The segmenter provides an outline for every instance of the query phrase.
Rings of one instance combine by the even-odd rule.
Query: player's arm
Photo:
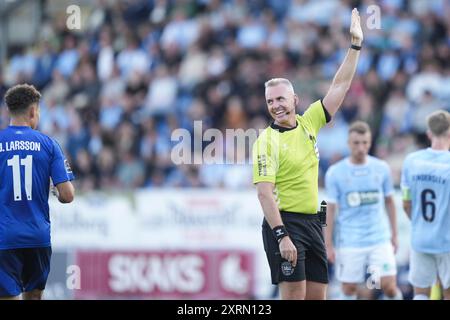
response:
[[[274,184],[270,182],[260,182],[256,184],[258,198],[262,208],[265,218],[269,225],[272,230],[276,227],[283,226],[283,222],[277,205],[273,194],[274,188]],[[279,241],[279,245],[281,256],[285,259],[291,262],[294,267],[297,262],[297,250],[291,240],[289,236],[285,236]]]
[[[328,260],[332,263],[336,262],[335,261],[335,251],[333,241],[333,236],[335,217],[337,206],[335,203],[332,203],[328,202],[327,207],[327,211],[326,222],[327,226],[325,229],[325,241],[327,253]]]
[[[356,68],[360,53],[360,50],[349,49],[345,57],[343,62],[339,68],[328,91],[323,100],[323,104],[331,116],[335,114],[341,105],[348,90],[349,90]],[[351,37],[351,45],[361,46],[363,39],[363,33],[361,27],[359,14],[356,8],[352,11],[350,31]]]
[[[336,172],[339,168],[335,166],[331,166],[327,171],[325,175],[325,187],[327,198],[327,213],[326,222],[327,226],[325,229],[325,242],[327,253],[328,260],[332,263],[336,262],[335,261],[335,252],[333,240],[334,224],[335,223],[336,211],[338,208],[338,200],[340,196],[340,190]]]
[[[58,143],[54,140],[52,140],[53,144],[53,156],[51,162],[51,170],[50,181],[56,188],[57,192],[55,195],[61,203],[69,203],[73,201],[74,197],[74,188],[71,182],[74,178],[73,173],[68,161],[64,156],[61,148]],[[54,192],[54,188],[52,188],[52,192]]]
[[[408,218],[411,219],[411,200],[403,200],[403,208]]]
[[[62,203],[70,203],[74,200],[75,192],[73,185],[70,181],[66,181],[56,185],[56,188],[58,192],[57,197],[58,197],[58,201]]]
[[[412,159],[409,155],[404,161],[402,168],[401,175],[401,188],[402,192],[403,208],[408,218],[411,219],[411,212],[412,208],[411,197],[411,181],[409,171],[409,169],[411,165],[411,159]]]
[[[397,228],[396,209],[393,195],[390,195],[385,197],[385,206],[388,214],[391,230],[391,241],[394,248],[394,252],[398,251],[397,250],[398,245]]]

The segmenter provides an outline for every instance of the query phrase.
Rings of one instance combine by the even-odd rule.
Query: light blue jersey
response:
[[[349,158],[345,158],[329,168],[325,177],[325,183],[328,202],[337,204],[338,210],[335,217],[334,234],[333,233],[335,247],[344,248],[355,248],[368,247],[384,243],[389,242],[391,236],[387,214],[385,212],[385,203],[384,198],[393,194],[394,191],[389,167],[385,162],[374,157],[368,156],[365,164],[360,165],[352,164]]]
[[[411,214],[412,228],[411,232],[412,248],[419,252],[437,254],[450,252],[450,152],[446,151],[440,151],[429,148],[412,153],[407,156],[403,164],[401,184],[403,192],[403,199],[411,201],[412,209]]]

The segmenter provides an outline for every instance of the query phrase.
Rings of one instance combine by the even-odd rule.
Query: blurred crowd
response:
[[[0,77],[0,96],[10,85],[25,82],[34,84],[42,93],[40,130],[58,140],[69,158],[76,176],[78,190],[153,187],[205,187],[246,188],[251,186],[251,165],[175,165],[171,159],[172,148],[181,141],[171,141],[171,133],[179,127],[194,133],[194,120],[202,120],[202,129],[215,128],[224,133],[226,129],[265,128],[270,122],[264,98],[264,81],[276,77],[289,77],[300,97],[299,114],[311,103],[324,96],[350,44],[349,28],[351,10],[355,5],[360,10],[365,38],[356,76],[340,111],[332,122],[321,131],[318,138],[321,157],[321,178],[329,165],[348,154],[346,142],[348,124],[357,119],[367,120],[373,131],[373,145],[371,153],[388,161],[398,186],[401,164],[406,154],[428,144],[425,134],[425,116],[438,108],[450,109],[450,4],[447,0],[376,0],[378,7],[370,7],[375,1],[301,0],[199,0],[195,1],[145,0],[111,1],[103,0],[80,7],[83,14],[81,31],[68,30],[66,26],[67,13],[44,15],[36,41],[28,45],[9,48],[7,65],[2,66]],[[238,149],[233,157],[244,158],[249,156],[248,150]],[[1,127],[8,125],[7,113],[2,106]],[[377,22],[377,8],[381,21]]]

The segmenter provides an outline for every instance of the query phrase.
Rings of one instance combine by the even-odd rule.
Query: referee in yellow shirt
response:
[[[350,27],[351,45],[342,64],[336,74],[329,90],[324,98],[311,104],[302,116],[296,115],[295,110],[299,100],[289,80],[282,78],[270,79],[265,85],[265,97],[269,112],[275,121],[260,134],[253,147],[253,181],[257,186],[258,197],[264,213],[264,218],[262,231],[264,246],[271,271],[272,283],[279,284],[281,299],[325,299],[328,280],[327,259],[321,224],[317,216],[318,198],[318,167],[319,157],[316,139],[319,129],[327,123],[339,108],[349,88],[355,72],[363,37],[358,10],[353,8]]]

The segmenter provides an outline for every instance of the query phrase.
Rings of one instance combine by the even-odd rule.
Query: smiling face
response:
[[[296,123],[296,117],[295,108],[298,102],[298,97],[294,92],[291,86],[283,83],[280,83],[273,86],[266,87],[265,93],[266,103],[270,114],[274,120],[276,125],[279,125],[285,127],[294,127]]]

